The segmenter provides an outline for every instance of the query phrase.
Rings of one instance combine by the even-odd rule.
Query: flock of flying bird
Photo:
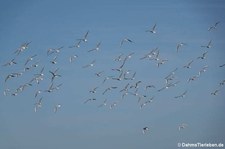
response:
[[[59,88],[64,84],[58,82],[62,76],[59,72],[60,69],[57,65],[57,59],[61,51],[65,47],[51,48],[47,49],[47,56],[49,60],[49,64],[56,69],[49,69],[44,66],[40,66],[40,63],[37,58],[38,57],[37,53],[28,57],[20,63],[17,61],[21,60],[21,55],[27,51],[32,43],[33,42],[28,42],[21,45],[14,53],[14,57],[10,60],[2,65],[4,67],[11,67],[14,71],[14,65],[22,65],[23,69],[17,72],[11,72],[5,76],[4,85],[4,89],[3,94],[6,96],[16,96],[24,91],[28,88],[35,86],[37,86],[34,93],[34,97],[36,101],[34,104],[34,112],[38,112],[42,108],[42,104],[44,100],[44,94],[48,94],[61,89]],[[140,80],[136,78],[136,71],[128,69],[126,66],[132,58],[134,52],[126,54],[120,54],[112,60],[119,64],[118,67],[110,69],[111,73],[116,75],[106,75],[104,70],[95,73],[96,78],[102,78],[101,84],[106,84],[109,80],[121,84],[126,84],[121,88],[117,86],[110,86],[102,90],[101,95],[103,96],[112,92],[114,94],[120,94],[122,100],[128,96],[132,96],[137,99],[138,106],[142,109],[152,103],[156,96],[150,96],[142,94],[143,90],[146,91],[153,89],[160,92],[169,88],[177,86],[180,82],[179,80],[176,80],[176,73],[179,68],[176,68],[170,72],[164,77],[165,83],[161,88],[156,89],[156,86],[153,84],[143,84],[146,82],[144,80]],[[146,60],[155,63],[157,67],[166,64],[168,60],[161,57],[159,48],[155,48],[146,53],[142,57],[138,58],[142,61]],[[33,77],[28,80],[15,89],[8,86],[8,82],[15,78],[19,78],[27,73],[32,72],[32,69],[36,69],[37,73],[31,74]],[[75,44],[67,47],[70,48],[74,48],[78,49],[84,44],[88,44],[88,38],[90,33],[91,32],[87,31],[84,36],[76,40]],[[208,51],[206,51],[201,55],[190,61],[186,63],[183,67],[183,69],[190,69],[192,65],[195,60],[203,60],[207,58]],[[114,109],[119,104],[119,100],[109,103],[107,99],[104,99],[102,103],[98,105],[98,108],[109,106],[109,109]],[[197,74],[188,78],[187,83],[194,81],[200,77],[203,73],[207,71],[209,65],[205,65]],[[225,84],[225,80],[222,80],[219,84],[217,89],[214,90],[210,95],[216,96]],[[120,43],[120,47],[122,47],[126,44],[135,44],[135,42],[128,38],[123,38]],[[96,65],[96,60],[94,60],[89,63],[82,66],[81,65],[82,69],[88,69]],[[102,42],[98,42],[94,48],[87,51],[88,52],[96,52],[100,51]],[[180,52],[183,47],[188,45],[187,43],[181,42],[177,44],[176,51],[177,53]],[[96,86],[91,89],[88,92],[92,95],[96,94],[100,90],[101,86]],[[176,99],[185,98],[188,92],[187,89],[181,93],[173,97]],[[154,24],[154,26],[146,31],[146,33],[157,34],[157,24]],[[56,113],[63,106],[59,103],[55,103],[52,110]],[[209,42],[201,46],[202,48],[209,49],[212,47],[212,39]],[[92,96],[92,97],[84,100],[83,103],[86,104],[98,100]],[[44,89],[37,89],[38,87],[44,80],[49,87]],[[216,29],[220,22],[216,22],[216,23],[208,28],[209,33],[210,32]],[[69,58],[69,62],[72,63],[78,58],[78,55],[71,55]],[[149,126],[142,127],[142,133],[145,134],[149,132]],[[189,124],[183,123],[178,126],[178,130],[186,128]],[[225,64],[223,64],[218,67],[225,67]],[[48,78],[44,77],[47,75],[51,76]],[[115,90],[119,90],[117,93],[113,92]]]

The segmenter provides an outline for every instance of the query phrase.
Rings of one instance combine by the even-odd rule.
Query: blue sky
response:
[[[225,143],[225,136],[222,131],[225,125],[224,111],[225,107],[224,95],[225,87],[221,85],[217,96],[210,95],[219,87],[219,83],[225,79],[225,67],[218,67],[224,64],[225,34],[224,27],[225,21],[225,2],[221,0],[214,1],[210,0],[192,0],[186,1],[174,0],[166,2],[161,0],[155,1],[150,0],[136,1],[105,1],[101,0],[93,1],[52,0],[40,1],[11,1],[0,1],[0,48],[1,52],[0,59],[0,133],[0,148],[11,149],[38,149],[42,148],[55,149],[67,148],[102,149],[128,148],[132,149],[141,148],[146,149],[153,148],[162,149],[167,148],[171,149],[176,148],[178,142],[193,143]],[[124,70],[130,70],[131,75],[136,72],[135,80],[124,80],[120,81],[110,80],[103,84],[103,80],[107,75],[116,77],[121,74],[110,69],[120,67],[121,63],[113,60],[122,53],[124,57],[132,52],[136,53],[124,64]],[[136,96],[129,94],[122,100],[120,90],[128,83],[134,85],[137,81],[141,81],[138,91],[139,95],[146,95],[142,102],[154,96],[153,102],[141,109]],[[16,96],[11,96],[11,93],[21,85],[30,81],[40,70],[44,67],[44,79],[39,85],[34,83]],[[51,83],[51,75],[48,71],[53,71],[58,67],[61,77],[54,79],[54,85],[63,84],[60,89],[51,93],[41,93],[36,99],[34,95],[37,90],[46,90]],[[38,67],[23,73],[21,77],[8,79],[5,83],[6,76],[13,72],[22,72],[26,59],[34,54],[38,54],[30,64],[38,62]],[[155,61],[140,60],[144,55],[154,48],[159,48],[159,57],[169,60],[158,68]],[[178,85],[159,92],[158,90],[166,85],[164,78],[177,67],[173,82],[179,81]],[[57,64],[54,65],[50,63],[55,54],[47,56],[47,49],[60,47],[64,46],[57,56]],[[67,48],[76,43],[78,38],[82,38],[87,31],[89,31],[87,43],[81,43],[81,48]],[[23,43],[31,41],[29,48],[17,56],[13,53]],[[206,64],[209,68],[195,81],[188,83],[188,79],[197,74]],[[34,113],[34,104],[43,96],[43,105],[38,111]],[[2,66],[14,57],[17,64],[12,66]],[[120,47],[122,38],[130,38],[135,43],[125,43]],[[101,42],[100,51],[86,52],[95,47],[98,42]],[[90,68],[81,68],[96,59],[95,67]],[[175,99],[174,97],[187,90],[186,98]],[[157,23],[156,34],[147,33],[146,30],[151,29]],[[216,29],[209,32],[208,28],[220,20],[220,22]],[[179,42],[186,43],[177,54],[176,47]],[[186,129],[178,131],[178,126],[183,123],[189,124]],[[115,85],[117,89],[108,91],[105,95],[102,94],[105,89]],[[208,51],[206,60],[195,59],[202,55],[206,51]],[[192,68],[188,69],[182,67],[193,59]],[[69,63],[69,57],[73,55],[79,56],[73,63]],[[53,109],[57,103],[63,106],[54,114]],[[207,44],[212,39],[212,47],[207,49],[200,46]],[[150,131],[143,136],[142,132],[143,127],[149,127]],[[3,93],[6,88],[10,89],[10,95],[4,97]],[[145,86],[153,83],[156,88],[152,88],[146,91]],[[101,108],[97,106],[103,103],[107,98],[107,106]],[[90,98],[96,98],[96,101],[91,101],[85,104],[83,102]],[[108,107],[116,101],[117,105],[113,110]],[[104,71],[101,77],[96,77],[94,73]],[[94,94],[88,92],[95,87],[99,87]],[[134,93],[134,88],[128,90]]]

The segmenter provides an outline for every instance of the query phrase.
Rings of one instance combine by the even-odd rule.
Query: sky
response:
[[[0,2],[0,104],[0,148],[9,149],[59,149],[63,148],[102,149],[128,148],[133,149],[141,148],[172,149],[177,148],[178,143],[225,143],[225,134],[220,130],[224,130],[225,122],[224,112],[225,106],[225,87],[221,84],[225,78],[224,53],[225,45],[225,2],[221,0],[173,0],[169,1],[157,0],[116,0],[110,1],[98,0],[94,1],[68,0],[62,1],[58,0],[34,1],[23,0],[19,1],[1,1]],[[158,48],[158,57],[151,55],[159,60],[140,59],[152,50]],[[174,85],[167,89],[159,90],[166,86],[165,77],[177,68],[169,82]],[[69,48],[78,42],[88,31],[87,42],[82,41],[79,48]],[[39,84],[34,81],[30,82],[43,69],[43,79]],[[27,48],[19,54],[14,53],[24,43],[30,43]],[[129,83],[128,93],[123,99],[121,90]],[[59,53],[46,54],[48,49],[56,49],[62,47]],[[52,83],[54,87],[61,84],[61,86],[50,93],[46,91]],[[8,74],[21,72],[22,75],[7,79]],[[34,111],[36,104],[42,97],[42,107]],[[17,64],[9,66],[3,66],[13,58]],[[145,32],[151,29],[156,23],[156,33]],[[58,76],[52,80],[52,72],[57,69]],[[37,63],[39,65],[26,71],[23,69]],[[27,84],[23,91],[15,91],[23,84]],[[215,29],[208,31],[210,26],[214,26],[216,22],[220,22]],[[198,59],[204,52],[208,52],[205,59]],[[82,68],[94,61],[94,67]],[[113,70],[124,64],[121,72]],[[61,107],[54,113],[54,107],[60,103]],[[78,57],[70,63],[69,58],[74,55]],[[123,76],[127,72],[126,76],[130,79],[134,73],[135,78],[126,80]],[[180,43],[186,43],[177,51],[177,45]],[[143,135],[143,127],[149,127],[148,131]],[[99,50],[88,52],[96,47],[100,43]],[[211,48],[201,47],[207,45],[211,39]],[[25,65],[28,57],[36,56]],[[178,129],[181,124],[186,124],[185,129]],[[190,68],[183,67],[193,60]],[[186,91],[185,97],[175,98]],[[42,89],[42,92],[35,97],[35,92]],[[193,81],[187,81],[194,76],[199,76]],[[156,66],[162,60],[166,60],[164,64]],[[125,41],[121,44],[122,40],[127,38],[133,42]],[[97,86],[96,93],[89,92]],[[121,61],[114,60],[121,54]],[[56,57],[57,64],[50,63]],[[122,77],[120,81],[116,80],[122,72]],[[149,85],[154,85],[155,88],[145,88]],[[96,76],[97,72],[102,72],[100,77]],[[133,96],[137,88],[138,96]],[[98,107],[106,101],[106,106]],[[141,82],[135,87],[130,87],[135,85],[139,81]],[[205,66],[204,72],[198,75]],[[111,78],[103,83],[106,77]],[[125,58],[132,53],[131,58]],[[216,95],[211,94],[217,90]],[[138,97],[142,98],[138,103]],[[111,88],[104,93],[107,88]]]

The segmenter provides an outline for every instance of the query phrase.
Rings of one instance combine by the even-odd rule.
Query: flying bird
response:
[[[208,31],[215,30],[217,26],[220,22],[219,21],[217,22],[213,25],[208,28]]]
[[[96,47],[88,51],[89,52],[95,51],[99,51],[100,49],[101,42],[99,42],[96,46]]]
[[[212,40],[210,40],[207,45],[200,46],[206,48],[211,48],[212,46]]]
[[[88,64],[83,66],[82,68],[94,67],[93,66],[95,65],[96,61],[97,60],[93,60],[92,62]]]
[[[155,25],[150,29],[145,31],[148,32],[155,34],[156,32],[156,28],[157,24],[153,24]]]

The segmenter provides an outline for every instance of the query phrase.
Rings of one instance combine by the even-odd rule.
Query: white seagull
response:
[[[155,25],[150,29],[145,31],[148,32],[155,34],[156,32],[156,28],[157,24],[153,24]]]

